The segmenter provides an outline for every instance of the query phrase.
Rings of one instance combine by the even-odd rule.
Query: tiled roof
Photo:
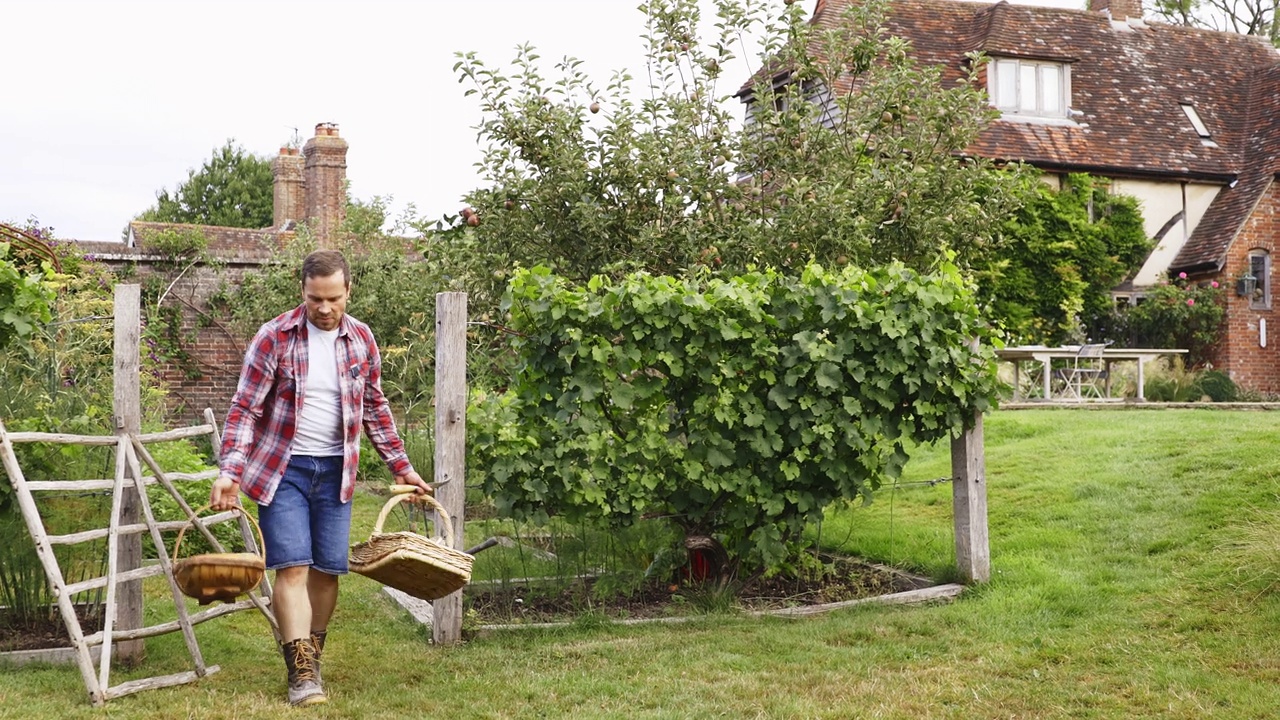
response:
[[[1225,188],[1217,195],[1201,221],[1169,268],[1175,272],[1183,270],[1219,269],[1228,246],[1280,170],[1280,67],[1272,67],[1253,74],[1242,103],[1247,112],[1242,112],[1244,127],[1256,128],[1244,144],[1241,171],[1234,186]]]
[[[1237,184],[1219,195],[1176,260],[1175,267],[1217,262],[1280,165],[1280,55],[1264,38],[1153,23],[1115,22],[1102,12],[999,3],[992,4],[943,0],[890,0],[887,33],[910,40],[918,62],[944,67],[944,81],[953,82],[965,74],[967,52],[978,51],[988,55],[1062,61],[1070,65],[1070,107],[1079,112],[1071,122],[1051,124],[999,119],[981,135],[968,152],[993,159],[1025,161],[1051,171],[1085,171],[1102,175],[1214,181]],[[821,27],[834,27],[854,0],[826,0],[811,21]],[[1204,143],[1182,110],[1181,103],[1190,103],[1210,131],[1212,143]]]

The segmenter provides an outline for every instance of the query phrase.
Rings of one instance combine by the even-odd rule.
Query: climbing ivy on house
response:
[[[955,266],[945,262],[935,274],[922,275],[897,263],[879,270],[806,268],[795,277],[762,270],[728,278],[699,275],[685,279],[636,273],[611,282],[599,276],[577,286],[543,268],[516,271],[502,306],[509,315],[516,369],[505,390],[475,393],[469,417],[470,465],[502,514],[542,522],[553,516],[626,526],[651,517],[667,518],[689,535],[716,536],[735,557],[776,568],[787,559],[790,543],[836,499],[870,498],[876,489],[898,477],[912,447],[956,433],[989,405],[996,391],[991,331],[981,317],[973,291]]]
[[[990,315],[1005,328],[1013,341],[1053,344],[1081,340],[1087,336],[1106,340],[1113,307],[1110,291],[1137,271],[1151,249],[1136,198],[1108,193],[1104,180],[1081,174],[1071,174],[1058,191],[1042,183],[1028,203],[1004,223],[994,256],[979,268],[978,275],[983,297],[990,303]]]

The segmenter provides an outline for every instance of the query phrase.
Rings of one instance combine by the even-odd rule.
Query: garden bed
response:
[[[656,619],[719,612],[764,612],[830,604],[900,593],[935,586],[934,580],[853,558],[825,559],[829,570],[820,576],[759,578],[747,583],[723,582],[646,582],[626,592],[615,581],[602,577],[520,579],[504,583],[473,583],[464,593],[464,606],[469,622],[485,625],[569,622],[584,617],[618,620]]]

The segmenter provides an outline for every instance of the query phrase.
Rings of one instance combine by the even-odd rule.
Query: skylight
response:
[[[1193,127],[1200,137],[1206,139],[1210,138],[1211,134],[1191,103],[1179,103],[1182,109]]]

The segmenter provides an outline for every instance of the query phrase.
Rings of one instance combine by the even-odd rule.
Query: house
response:
[[[943,66],[945,83],[959,80],[968,66],[967,52],[983,52],[990,60],[983,70],[991,103],[1003,113],[968,150],[976,156],[1033,164],[1055,183],[1070,173],[1084,172],[1112,179],[1111,191],[1138,197],[1154,251],[1118,296],[1136,299],[1167,275],[1186,273],[1190,280],[1225,284],[1227,320],[1214,362],[1241,386],[1265,393],[1280,393],[1280,321],[1275,305],[1280,299],[1272,264],[1280,234],[1280,55],[1264,38],[1145,22],[1141,0],[1091,0],[1083,10],[949,0],[890,0],[887,33],[909,40],[919,62]],[[853,0],[818,0],[810,22],[833,28]]]

